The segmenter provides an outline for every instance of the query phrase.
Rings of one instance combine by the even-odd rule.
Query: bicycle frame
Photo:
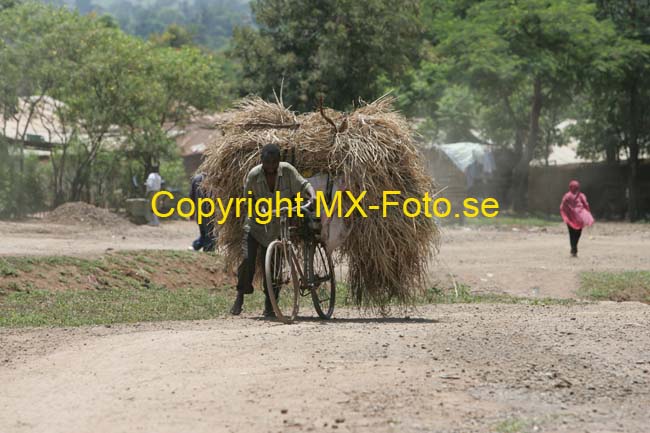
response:
[[[321,318],[327,319],[331,316],[335,295],[335,283],[331,259],[317,240],[309,236],[309,226],[303,226],[305,232],[301,238],[299,243],[293,239],[291,233],[294,228],[289,226],[289,218],[286,213],[287,209],[283,208],[280,215],[280,238],[269,244],[265,261],[265,271],[267,280],[274,288],[285,286],[288,290],[293,285],[293,307],[291,315],[288,317],[282,313],[277,304],[276,294],[271,294],[271,301],[278,318],[285,323],[290,323],[298,314],[300,297],[311,295],[317,312]],[[324,298],[318,292],[320,285],[326,281],[330,282],[328,297]],[[314,259],[323,265],[326,269],[324,275],[315,275],[315,266]],[[332,299],[329,304],[323,311],[322,302]],[[298,257],[299,253],[297,248],[302,248],[302,260]],[[283,275],[279,281],[275,279],[281,275]],[[281,260],[282,264],[278,265],[277,260]],[[290,271],[291,277],[285,274]],[[279,275],[273,276],[279,271]]]
[[[311,241],[303,239],[303,262],[301,266],[294,248],[296,247],[290,239],[290,228],[288,224],[289,220],[287,214],[282,214],[280,218],[281,231],[280,232],[280,240],[283,246],[283,250],[286,257],[288,257],[292,273],[292,280],[295,289],[299,289],[302,296],[305,296],[304,291],[309,289],[308,282],[312,274],[310,256]]]
[[[299,289],[302,285],[298,281],[304,281],[304,274],[299,264],[295,253],[293,243],[290,239],[289,233],[288,218],[286,214],[282,214],[280,223],[281,227],[280,239],[282,243],[285,256],[289,261],[291,267],[292,281],[295,290]]]

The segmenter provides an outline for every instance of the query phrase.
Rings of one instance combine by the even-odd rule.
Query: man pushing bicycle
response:
[[[315,197],[315,191],[309,182],[299,174],[295,167],[286,162],[280,162],[280,147],[275,144],[266,144],[261,150],[261,159],[262,163],[253,168],[247,175],[244,186],[244,197],[252,196],[253,209],[256,209],[255,202],[260,199],[266,199],[271,205],[270,209],[275,209],[275,204],[272,200],[278,195],[283,199],[291,199],[299,193],[311,199]],[[258,248],[265,258],[267,246],[280,235],[280,225],[276,217],[265,224],[260,223],[253,212],[253,218],[246,218],[242,243],[243,251],[243,259],[238,268],[237,296],[231,310],[231,315],[239,315],[243,307],[245,294],[252,294],[254,290],[252,283],[255,273]],[[264,316],[270,318],[275,316],[268,292],[266,278],[263,278],[265,298]],[[279,293],[274,293],[276,298]]]

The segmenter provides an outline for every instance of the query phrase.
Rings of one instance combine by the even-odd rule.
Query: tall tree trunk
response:
[[[508,165],[504,166],[504,170],[513,173],[516,162],[521,159],[523,152],[523,145],[525,137],[525,128],[519,120],[513,109],[508,96],[506,95],[502,95],[503,100],[506,111],[512,122],[515,127],[515,134],[513,148],[514,149],[513,158],[508,159]],[[510,207],[514,201],[514,198],[516,194],[515,188],[515,184],[512,180],[512,175],[508,179],[508,185],[504,195],[506,199],[502,205]]]
[[[57,207],[65,202],[65,188],[64,184],[67,154],[67,143],[63,143],[60,158],[58,164],[56,158],[55,149],[53,148],[50,153],[50,160],[52,164],[53,174],[53,207]]]
[[[629,89],[630,103],[630,135],[629,139],[628,182],[628,217],[630,221],[635,221],[639,219],[638,200],[639,202],[638,185],[639,151],[639,136],[640,120],[639,92],[636,77],[631,80]]]
[[[527,192],[528,184],[529,164],[533,156],[539,140],[539,121],[543,102],[541,78],[536,77],[534,81],[533,90],[532,105],[530,115],[530,119],[529,136],[520,158],[513,171],[513,180],[515,191],[513,206],[515,212],[520,213],[527,211]]]
[[[8,161],[9,159],[9,145],[8,141],[4,137],[4,132],[3,135],[0,139],[0,160],[3,161]]]
[[[612,136],[611,138],[608,134],[607,141],[605,144],[606,162],[609,163],[614,163],[616,162],[617,154],[617,142]]]

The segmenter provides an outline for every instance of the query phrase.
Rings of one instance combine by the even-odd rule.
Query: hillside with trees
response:
[[[241,25],[250,25],[252,21],[250,8],[247,0],[92,0],[45,0],[46,3],[60,6],[64,5],[76,9],[83,15],[93,13],[100,15],[110,15],[115,18],[121,29],[128,33],[146,39],[153,35],[162,33],[171,25],[181,26],[187,29],[192,36],[194,43],[213,49],[221,49],[227,45],[235,27]]]

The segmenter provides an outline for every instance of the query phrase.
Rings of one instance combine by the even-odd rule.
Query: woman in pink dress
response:
[[[563,196],[560,208],[560,213],[564,221],[568,225],[571,249],[571,256],[577,257],[577,246],[583,227],[591,226],[594,222],[586,196],[580,192],[580,186],[578,180],[572,180],[569,184],[569,191]]]

